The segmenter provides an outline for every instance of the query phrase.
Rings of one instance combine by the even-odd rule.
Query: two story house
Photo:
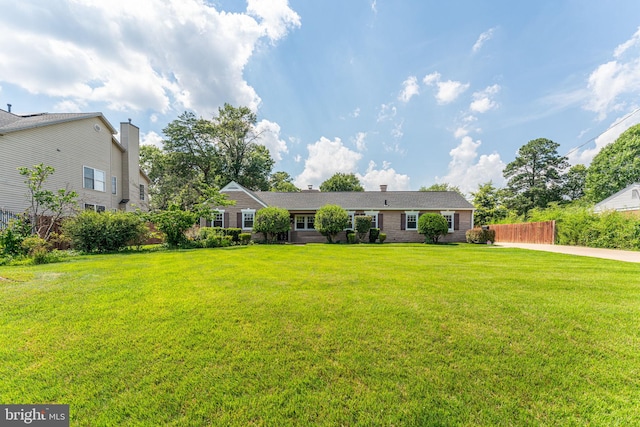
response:
[[[148,196],[149,178],[139,169],[139,129],[129,121],[120,124],[119,139],[117,129],[100,113],[55,113],[17,114],[0,109],[0,210],[19,213],[30,207],[24,177],[17,172],[19,167],[32,167],[40,163],[54,168],[55,172],[47,180],[45,187],[50,190],[67,189],[77,191],[80,208],[101,211],[148,209]]]

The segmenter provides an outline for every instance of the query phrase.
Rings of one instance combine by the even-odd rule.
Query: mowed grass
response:
[[[0,267],[0,348],[0,403],[70,403],[72,426],[324,425],[328,426],[531,425],[633,425],[640,421],[640,265],[635,264],[531,251],[468,245],[382,245],[251,246],[222,249],[154,252],[81,257],[64,263],[30,267]]]

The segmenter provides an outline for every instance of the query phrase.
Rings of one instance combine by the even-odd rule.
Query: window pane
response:
[[[117,177],[113,176],[115,177],[112,177],[111,185],[112,189],[111,187],[112,194],[116,194],[117,192]]]
[[[243,216],[244,219],[243,224],[243,228],[253,228],[254,216],[254,214],[252,213],[244,213]]]
[[[90,168],[86,167],[84,167],[84,188],[93,189],[94,189],[94,170]]]
[[[105,180],[105,175],[104,171],[94,170],[94,189],[98,191],[102,191],[102,192],[106,191]]]
[[[313,216],[308,216],[307,219],[307,228],[310,229],[314,229],[314,225],[315,217]]]

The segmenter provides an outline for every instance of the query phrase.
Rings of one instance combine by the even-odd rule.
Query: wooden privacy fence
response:
[[[515,224],[503,224],[489,225],[490,230],[495,230],[496,235],[494,241],[499,242],[528,243],[543,244],[555,244],[555,221],[548,221],[544,222],[519,223]]]

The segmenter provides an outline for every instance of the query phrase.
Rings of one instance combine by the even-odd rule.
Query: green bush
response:
[[[369,242],[374,244],[379,237],[380,233],[380,229],[378,228],[371,228],[369,231]]]
[[[226,247],[232,245],[232,237],[224,233],[223,229],[216,227],[202,227],[199,231],[198,238],[199,246],[207,248]]]
[[[169,247],[173,248],[190,245],[186,233],[196,222],[198,218],[198,214],[189,211],[185,211],[177,206],[172,206],[167,210],[151,214],[149,218],[156,228],[166,236],[165,242]]]
[[[448,222],[442,215],[434,213],[426,213],[421,215],[418,221],[418,233],[425,235],[425,243],[437,243],[440,237],[446,235],[448,231]]]
[[[120,250],[128,246],[139,246],[148,238],[149,230],[141,216],[131,212],[104,212],[100,213],[87,210],[72,218],[68,218],[63,224],[64,234],[69,237],[74,248],[84,252],[111,252]]]
[[[335,236],[349,226],[349,215],[347,211],[338,205],[325,205],[318,210],[315,217],[314,228],[327,238],[328,243],[333,243]]]
[[[357,240],[356,233],[350,230],[346,232],[347,242],[347,243],[352,244],[358,243],[357,242]]]
[[[386,240],[387,236],[387,234],[385,233],[379,233],[379,237],[378,237],[381,244]]]
[[[359,216],[355,216],[355,227],[358,237],[358,241],[363,241],[366,235],[371,229],[372,220],[371,216],[361,215],[357,215]]]
[[[475,228],[467,231],[466,234],[466,241],[469,243],[476,243],[485,244],[488,242],[495,242],[495,237],[496,233],[495,230],[487,229],[487,230],[479,228]]]
[[[22,217],[10,221],[8,227],[0,231],[0,254],[13,258],[27,255],[28,251],[22,245],[23,241],[31,235],[31,226],[26,217]]]
[[[252,235],[251,233],[241,233],[238,235],[240,244],[244,245],[248,245],[250,243]]]
[[[268,243],[276,240],[278,233],[283,233],[290,230],[290,216],[289,211],[283,208],[275,207],[267,207],[261,209],[256,212],[253,230],[254,232],[263,233],[266,242]]]
[[[242,234],[242,229],[240,228],[223,228],[225,235],[231,236],[232,240],[232,242],[236,243],[240,243],[240,234]]]

